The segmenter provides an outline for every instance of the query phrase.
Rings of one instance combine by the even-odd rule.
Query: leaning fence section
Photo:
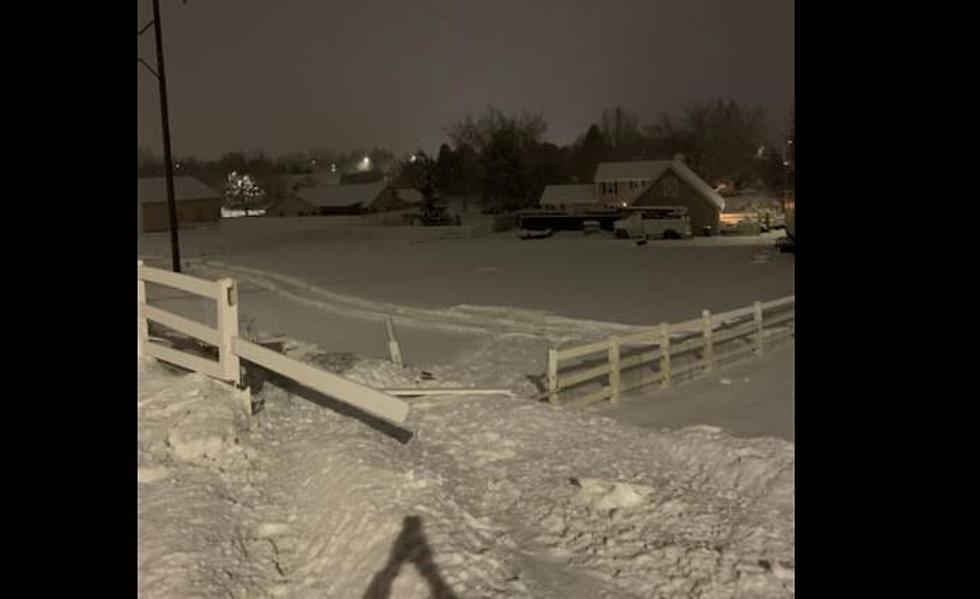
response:
[[[238,288],[235,280],[228,278],[211,281],[146,266],[138,261],[138,355],[150,357],[227,382],[241,385],[241,360],[246,360],[350,405],[377,418],[399,425],[405,422],[409,413],[409,404],[384,392],[295,360],[239,337]],[[151,283],[179,290],[213,301],[216,307],[216,327],[192,320],[147,303],[146,283]],[[187,336],[217,350],[217,359],[212,359],[179,350],[156,341],[149,335],[149,325],[151,321]]]
[[[795,295],[767,302],[756,302],[749,306],[719,314],[704,310],[699,318],[676,323],[662,323],[656,327],[578,346],[549,349],[547,378],[549,402],[556,405],[582,406],[606,400],[618,404],[623,393],[652,384],[668,387],[678,380],[714,370],[723,365],[751,355],[762,355],[773,342],[795,334]]]

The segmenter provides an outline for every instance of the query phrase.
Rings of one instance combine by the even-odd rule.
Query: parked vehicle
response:
[[[533,230],[522,229],[519,235],[519,238],[524,240],[537,239],[541,239],[550,237],[554,234],[551,229]]]
[[[692,237],[692,232],[689,215],[685,207],[675,207],[653,208],[644,207],[628,209],[631,214],[625,218],[619,220],[614,223],[614,233],[618,238],[639,239],[679,239]]]
[[[413,226],[438,226],[461,225],[461,220],[459,215],[452,216],[442,207],[436,206],[428,209],[423,208],[417,213],[409,215]]]

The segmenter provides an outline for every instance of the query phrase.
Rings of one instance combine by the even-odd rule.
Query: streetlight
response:
[[[153,20],[138,31],[138,36],[142,35],[152,23],[154,29],[157,67],[156,71],[138,56],[138,61],[146,67],[158,80],[162,125],[168,211],[172,254],[172,268],[174,272],[181,272],[180,263],[177,214],[175,201],[174,186],[173,164],[171,160],[171,149],[166,82],[164,64],[159,0],[152,0],[153,12]]]

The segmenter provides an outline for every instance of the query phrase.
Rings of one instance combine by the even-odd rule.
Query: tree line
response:
[[[252,175],[330,172],[378,171],[395,184],[418,188],[428,200],[441,196],[478,198],[486,207],[516,209],[534,205],[546,185],[592,182],[597,165],[602,161],[671,159],[679,156],[711,185],[725,184],[736,188],[755,186],[778,192],[792,185],[795,168],[792,121],[786,141],[774,145],[767,141],[767,118],[761,108],[744,106],[732,100],[719,100],[689,106],[678,118],[665,115],[653,123],[641,124],[637,116],[619,105],[605,110],[573,143],[562,146],[543,140],[548,127],[544,116],[526,111],[508,115],[491,105],[477,116],[469,114],[450,123],[444,132],[447,139],[432,158],[420,150],[401,158],[385,148],[361,149],[339,152],[328,149],[315,149],[270,157],[262,152],[228,152],[215,161],[198,161],[193,158],[177,159],[175,165],[177,174],[189,174],[220,188],[225,186],[228,173],[247,173]],[[159,176],[164,173],[161,159],[141,148],[139,166],[140,176]]]

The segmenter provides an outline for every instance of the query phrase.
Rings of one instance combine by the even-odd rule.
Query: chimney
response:
[[[683,154],[679,153],[674,155],[673,160],[681,162],[685,162],[685,158]]]

